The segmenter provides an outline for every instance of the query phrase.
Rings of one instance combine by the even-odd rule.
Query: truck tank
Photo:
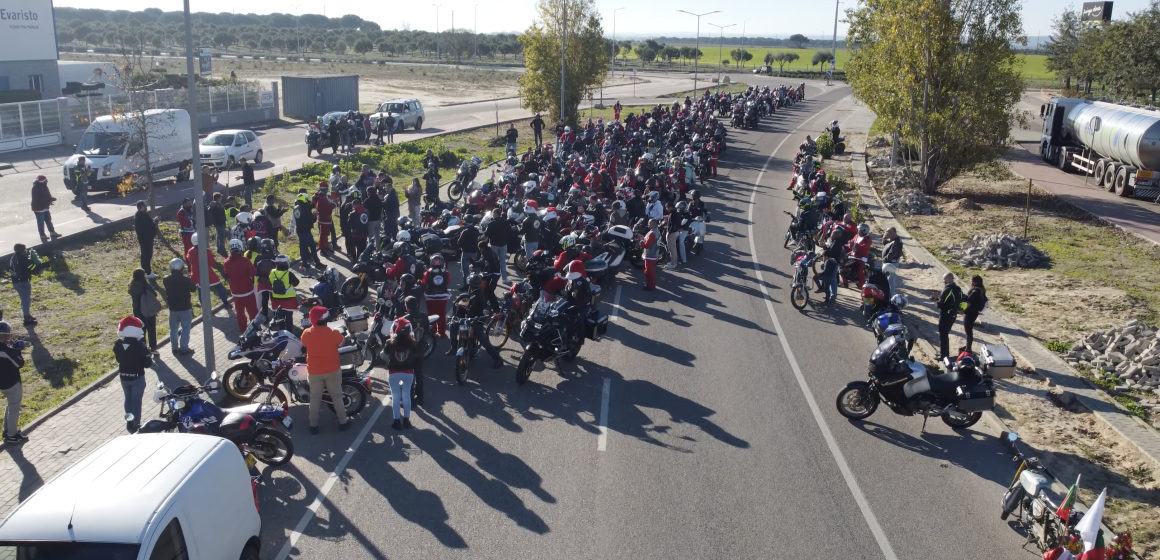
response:
[[[1084,101],[1068,111],[1065,117],[1065,132],[1075,141],[1103,155],[1144,170],[1160,170],[1160,112],[1104,102]]]

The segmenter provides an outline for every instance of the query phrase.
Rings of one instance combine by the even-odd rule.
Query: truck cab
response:
[[[257,510],[256,491],[241,453],[233,443],[219,437],[191,434],[160,433],[122,436],[109,441],[27,498],[0,525],[0,558],[52,558],[124,560],[259,560],[261,521]]]

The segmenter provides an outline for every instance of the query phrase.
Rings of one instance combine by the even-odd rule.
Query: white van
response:
[[[120,436],[103,445],[27,498],[0,525],[0,559],[65,558],[77,560],[259,560],[261,521],[257,510],[256,493],[244,461],[236,445],[224,439],[208,435],[162,433]]]
[[[65,185],[76,193],[72,170],[76,167],[78,158],[84,155],[87,167],[91,169],[90,191],[114,191],[127,173],[143,176],[145,169],[145,154],[142,128],[146,132],[154,179],[174,177],[179,181],[188,180],[193,156],[189,115],[184,109],[157,109],[144,111],[144,126],[133,114],[110,115],[98,117],[91,123],[75,148],[75,152],[64,165],[63,173]]]

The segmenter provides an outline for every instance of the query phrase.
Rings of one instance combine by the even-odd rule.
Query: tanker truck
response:
[[[1160,111],[1113,103],[1071,98],[1054,98],[1044,108],[1044,120],[1040,150],[1042,159],[1064,171],[1079,171],[1093,177],[1095,185],[1119,196],[1140,198],[1160,202]]]

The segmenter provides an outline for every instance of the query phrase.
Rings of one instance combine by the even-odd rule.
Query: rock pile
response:
[[[873,148],[882,148],[891,146],[891,141],[883,137],[875,137],[868,145],[868,147]]]
[[[941,250],[948,255],[948,260],[969,268],[998,269],[1015,267],[1022,268],[1033,268],[1047,264],[1048,260],[1047,256],[1025,240],[1008,234],[993,234],[991,235],[977,235],[969,242],[949,246]]]
[[[887,171],[887,176],[883,185],[883,190],[914,190],[919,188],[917,176],[912,172],[907,174],[904,167],[899,166]],[[886,157],[887,163],[882,167],[888,167],[889,156]]]
[[[934,215],[939,213],[938,210],[927,196],[916,190],[910,189],[897,190],[886,193],[883,197],[885,203],[895,214],[914,215]]]
[[[1114,382],[1118,390],[1136,389],[1148,391],[1160,396],[1160,340],[1157,336],[1157,331],[1137,320],[1132,320],[1122,327],[1092,333],[1075,343],[1069,351],[1063,354],[1065,361],[1073,366],[1085,365],[1098,378]]]

